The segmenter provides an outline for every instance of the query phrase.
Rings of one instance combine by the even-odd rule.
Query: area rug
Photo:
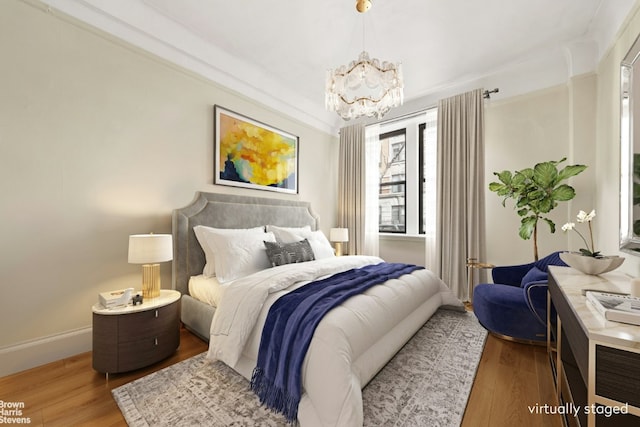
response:
[[[472,313],[440,309],[434,315],[363,390],[364,426],[459,426],[461,422],[487,334]],[[251,391],[247,380],[220,362],[208,363],[203,353],[112,390],[112,393],[130,427],[154,426],[287,426],[286,420],[281,415],[273,413],[259,404],[258,398]]]

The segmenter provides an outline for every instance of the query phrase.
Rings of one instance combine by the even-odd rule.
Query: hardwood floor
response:
[[[160,369],[196,355],[207,350],[207,344],[186,330],[181,328],[181,337],[180,348],[173,356],[150,367],[124,374],[111,374],[107,382],[106,376],[93,370],[91,352],[85,353],[9,376],[0,378],[0,401],[25,403],[22,416],[31,419],[30,426],[126,426],[125,420],[111,395],[112,389]]]
[[[105,376],[92,370],[91,352],[82,354],[9,376],[0,378],[0,401],[24,403],[21,416],[30,418],[32,426],[127,426],[111,394],[112,389],[157,370],[205,351],[208,347],[205,343],[184,329],[181,332],[181,342],[179,350],[170,358],[151,367],[125,374],[111,375],[107,381]],[[543,426],[561,426],[560,416],[531,415],[527,406],[550,404],[555,405],[553,383],[547,358],[544,348],[504,341],[490,335],[487,340],[463,420],[462,427]]]
[[[490,334],[487,339],[462,423],[462,427],[507,426],[548,427],[562,427],[562,421],[560,415],[532,414],[529,408],[538,405],[557,405],[553,378],[551,372],[546,347],[517,343],[500,339]]]

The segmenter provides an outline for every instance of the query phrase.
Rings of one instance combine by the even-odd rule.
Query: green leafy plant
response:
[[[521,218],[521,223],[519,229],[519,235],[522,239],[529,240],[533,235],[534,257],[538,261],[538,247],[537,242],[538,222],[542,220],[548,224],[551,233],[555,233],[555,222],[546,216],[550,212],[562,201],[568,201],[576,197],[574,188],[563,182],[584,171],[587,166],[583,165],[568,165],[559,170],[559,165],[567,160],[563,157],[561,160],[538,163],[533,167],[514,172],[508,171],[494,172],[500,182],[490,182],[489,187],[490,191],[495,192],[499,196],[503,197],[502,205],[506,207],[506,201],[513,198],[516,202],[514,207]]]

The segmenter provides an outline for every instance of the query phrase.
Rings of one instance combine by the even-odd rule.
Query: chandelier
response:
[[[325,97],[325,105],[328,111],[336,111],[343,119],[348,120],[363,116],[380,118],[392,108],[401,105],[403,101],[403,81],[401,64],[375,59],[370,59],[369,55],[364,49],[357,60],[352,61],[347,65],[340,66],[333,70],[327,70]],[[357,0],[356,9],[363,14],[370,8],[371,4],[370,0]]]

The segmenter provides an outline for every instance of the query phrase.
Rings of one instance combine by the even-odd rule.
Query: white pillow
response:
[[[271,242],[277,241],[273,233],[247,233],[223,234],[211,233],[209,240],[216,254],[215,259],[215,265],[216,277],[220,283],[224,283],[244,277],[254,273],[271,267],[265,248],[264,241]]]
[[[246,233],[265,234],[264,227],[258,227],[246,229],[228,229],[216,228],[199,225],[194,227],[194,232],[198,241],[204,252],[206,262],[203,271],[203,275],[206,277],[213,277],[216,275],[215,266],[215,253],[210,239],[213,234],[221,234],[234,235]]]
[[[301,236],[306,233],[310,233],[312,228],[308,225],[303,227],[281,227],[273,225],[266,225],[266,232],[273,232],[276,238],[277,242],[282,243],[293,243],[302,239],[291,241],[284,241],[291,238],[292,232],[296,237]]]
[[[311,246],[314,253],[315,259],[321,259],[326,258],[335,257],[335,253],[334,249],[322,231],[318,230],[309,232],[309,234],[304,236],[309,241]]]
[[[285,228],[274,228],[272,231],[276,234],[277,240],[281,243],[292,243],[307,239],[314,253],[315,259],[322,259],[336,256],[334,250],[330,243],[322,231],[312,231],[310,229],[298,229],[294,231],[291,231]]]

